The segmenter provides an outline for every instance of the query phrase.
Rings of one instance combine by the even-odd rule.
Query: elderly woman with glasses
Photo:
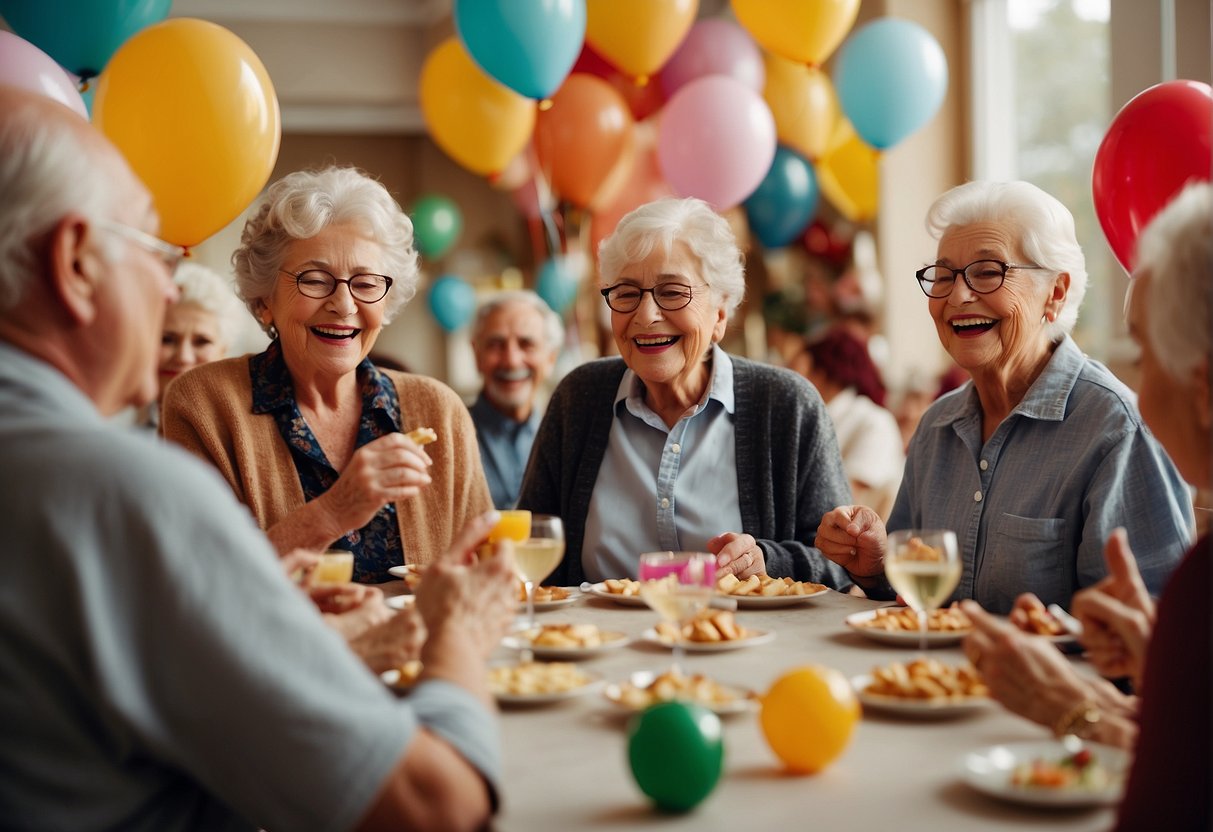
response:
[[[887,524],[869,507],[845,504],[823,515],[815,542],[824,554],[850,571],[871,594],[893,594],[882,576],[887,529],[953,529],[960,544],[964,571],[954,597],[975,599],[989,611],[1009,613],[1022,593],[1033,593],[1043,602],[1068,606],[1074,592],[1106,576],[1102,545],[1117,525],[1125,527],[1145,584],[1156,595],[1183,554],[1194,519],[1189,492],[1171,460],[1143,424],[1131,391],[1101,364],[1084,356],[1070,336],[1086,287],[1087,276],[1071,213],[1053,197],[1027,182],[971,182],[944,193],[930,209],[926,225],[939,242],[936,261],[916,272],[943,347],[973,379],[939,400],[925,413],[908,447],[903,481]]]
[[[467,521],[492,508],[468,411],[454,392],[433,379],[376,368],[367,358],[384,326],[415,295],[418,273],[411,222],[382,185],[355,169],[331,167],[320,171],[292,173],[272,186],[244,228],[241,247],[233,255],[239,295],[273,341],[262,354],[210,363],[178,378],[168,389],[161,418],[164,435],[214,464],[265,529],[279,552],[334,547],[355,552],[355,581],[387,581],[389,568],[406,562],[425,564],[447,549]],[[418,427],[432,428],[437,440],[424,448],[407,434]]]
[[[640,207],[624,217],[599,249],[599,273],[619,356],[587,363],[570,372],[555,390],[537,434],[518,504],[520,508],[562,516],[566,531],[567,554],[551,580],[558,584],[636,576],[640,552],[659,550],[698,550],[716,554],[719,574],[786,576],[846,588],[852,583],[846,572],[807,545],[821,513],[849,495],[831,422],[815,389],[796,373],[728,355],[718,344],[745,291],[742,258],[727,222],[700,199],[665,199]]]

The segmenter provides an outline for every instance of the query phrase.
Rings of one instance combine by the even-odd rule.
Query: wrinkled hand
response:
[[[817,530],[815,545],[826,557],[843,567],[854,577],[870,577],[882,574],[884,570],[883,562],[887,541],[886,529],[878,513],[866,506],[840,506],[825,514]]]
[[[302,586],[307,585],[313,572],[320,561],[320,553],[306,549],[295,549],[279,557],[279,562],[284,572],[293,583]]]
[[[1111,678],[1130,676],[1136,685],[1140,683],[1147,649],[1155,618],[1155,605],[1142,580],[1124,530],[1120,528],[1114,530],[1105,545],[1105,558],[1109,571],[1108,577],[1074,595],[1071,613],[1083,623],[1082,643],[1087,652],[1087,657],[1102,675]]]
[[[764,552],[752,535],[734,532],[725,532],[708,541],[706,547],[710,553],[716,555],[717,571],[715,577],[719,578],[731,573],[742,579],[766,573]]]
[[[350,647],[374,672],[381,673],[390,669],[400,667],[408,661],[419,657],[426,635],[426,628],[420,616],[413,609],[406,609],[391,615],[388,619],[365,630],[358,636],[349,640]]]
[[[385,504],[413,497],[432,481],[428,471],[432,461],[423,448],[401,433],[392,433],[376,439],[357,449],[333,486],[321,497],[329,513],[340,521],[336,524],[345,529],[359,528],[368,523]]]
[[[372,586],[350,583],[337,585],[311,586],[305,587],[305,591],[323,614],[327,623],[349,640],[354,639],[370,628],[383,623],[393,617],[393,611],[387,607],[381,589]]]

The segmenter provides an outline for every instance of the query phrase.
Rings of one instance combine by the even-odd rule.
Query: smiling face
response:
[[[477,367],[484,379],[484,395],[496,409],[520,422],[529,418],[538,389],[550,374],[555,362],[555,351],[548,345],[542,313],[526,302],[507,302],[490,312],[481,325],[474,348]]]
[[[215,314],[195,303],[179,302],[170,306],[167,311],[161,339],[159,369],[159,381],[161,398],[169,381],[189,369],[222,358],[226,348],[218,319]]]

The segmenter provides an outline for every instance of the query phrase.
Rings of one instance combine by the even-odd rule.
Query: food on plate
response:
[[[434,429],[427,427],[420,427],[408,432],[406,436],[416,444],[422,446],[435,442],[437,439],[437,434]]]
[[[1013,786],[1030,788],[1103,790],[1111,786],[1114,778],[1089,749],[1085,748],[1056,760],[1037,758],[1016,767],[1012,772],[1010,782]]]
[[[534,603],[545,603],[556,601],[566,600],[570,594],[568,590],[563,587],[555,586],[538,586],[534,588]],[[518,599],[521,603],[526,601],[525,583],[518,581]]]
[[[873,618],[855,622],[854,626],[893,632],[901,631],[917,632],[919,628],[917,613],[910,607],[887,607],[876,609]],[[949,607],[933,610],[928,615],[928,632],[968,632],[971,628],[971,621],[956,603]]]
[[[760,575],[753,575],[742,581],[732,574],[726,574],[717,580],[717,589],[721,594],[735,596],[768,597],[812,595],[826,588],[823,584],[795,581],[789,578],[773,578],[765,573]]]
[[[416,564],[404,564],[405,574],[403,578],[407,587],[411,591],[415,591],[422,581],[422,574],[423,568]]]
[[[574,664],[562,662],[527,662],[516,665],[498,666],[489,669],[489,686],[494,695],[528,696],[568,692],[584,686],[592,679]]]
[[[970,665],[951,666],[933,658],[918,658],[906,664],[895,662],[883,668],[873,668],[871,682],[864,691],[868,694],[918,700],[949,701],[974,697],[984,697],[989,695],[989,691],[976,670]]]
[[[726,687],[701,674],[686,675],[676,670],[669,670],[655,677],[649,684],[641,686],[626,682],[618,686],[618,694],[611,699],[624,706],[636,710],[641,710],[659,702],[675,700],[691,702],[713,708],[730,705],[738,701],[739,695],[735,689]],[[748,698],[753,698],[753,694],[744,694]]]
[[[702,611],[690,620],[680,625],[662,620],[656,627],[656,631],[661,640],[666,642],[685,641],[704,643],[739,640],[749,637],[751,632],[737,624],[731,611],[707,609]]]
[[[558,624],[546,624],[539,627],[521,632],[520,637],[531,642],[532,646],[555,648],[584,648],[597,647],[603,644],[603,634],[597,626],[592,624],[578,624],[560,623]]]
[[[925,562],[936,562],[944,560],[943,551],[927,544],[919,537],[913,536],[901,548],[899,554],[900,559],[905,560]]]
[[[1026,617],[1021,619],[1017,615],[1011,619],[1014,624],[1024,631],[1033,634],[1049,636],[1058,636],[1066,634],[1066,629],[1058,618],[1042,608],[1031,608],[1027,610]]]
[[[610,594],[626,596],[638,596],[640,592],[640,582],[626,578],[621,579],[608,579],[603,582],[604,589]]]

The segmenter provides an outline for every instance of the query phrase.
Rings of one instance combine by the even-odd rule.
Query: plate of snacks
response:
[[[626,633],[600,630],[595,624],[562,624],[547,624],[531,629],[518,630],[504,639],[503,645],[511,649],[530,649],[536,658],[547,659],[568,659],[572,660],[591,657],[606,651],[621,647],[630,640]]]
[[[416,602],[416,596],[412,594],[400,594],[402,595],[389,596],[384,599],[385,604],[390,608],[396,610],[403,610],[412,607]]]
[[[899,606],[879,608],[846,616],[845,623],[851,629],[875,641],[902,646],[918,647],[920,643],[920,634],[916,612],[912,608]],[[959,606],[955,605],[932,611],[928,617],[928,629],[926,640],[928,646],[945,646],[959,643],[971,630],[971,622]]]
[[[956,666],[950,665],[933,658],[919,658],[907,663],[894,662],[887,666],[873,668],[872,673],[854,677],[851,682],[862,705],[867,708],[908,716],[929,718],[955,715],[989,707],[993,704],[988,689],[975,669],[967,663]]]
[[[1038,806],[1067,808],[1116,804],[1121,798],[1131,759],[1127,751],[1098,743],[1084,742],[1076,749],[1059,740],[1040,740],[994,745],[967,753],[961,760],[962,779],[971,787],[985,794],[1004,800]]]
[[[555,609],[574,604],[579,600],[580,594],[572,591],[568,588],[559,586],[536,586],[534,592],[534,611],[543,611]],[[519,606],[519,611],[525,611],[526,605],[525,585],[519,582],[518,590]]]
[[[598,689],[602,683],[601,677],[583,670],[575,664],[563,662],[527,662],[523,663],[494,665],[489,670],[489,688],[500,705],[538,705],[555,703],[586,694]]]
[[[416,659],[408,661],[402,666],[384,671],[380,675],[381,679],[391,688],[398,691],[408,691],[415,685],[422,669],[422,663]]]
[[[624,578],[622,579],[609,579],[605,581],[593,584],[586,590],[589,594],[612,601],[621,605],[646,607],[647,603],[640,595],[640,581]]]
[[[1010,617],[1011,622],[1021,630],[1029,634],[1041,636],[1060,646],[1075,644],[1078,638],[1067,627],[1066,619],[1081,629],[1081,624],[1061,608],[1052,604],[1049,608],[1029,608],[1024,616]]]
[[[603,691],[605,698],[617,707],[627,711],[640,711],[660,702],[677,700],[698,704],[720,715],[735,714],[755,710],[759,703],[756,691],[737,686],[722,684],[702,674],[687,674],[674,670],[658,674],[648,671],[634,672],[626,681],[608,684]]]
[[[406,585],[410,591],[415,590],[420,583],[422,578],[422,567],[415,564],[406,564],[389,567],[388,573],[393,576],[401,579],[405,581]]]
[[[647,630],[642,636],[643,640],[666,647],[672,647],[676,643],[688,652],[715,652],[733,650],[767,643],[775,638],[775,631],[746,628],[737,623],[731,611],[709,609],[699,613],[688,622],[681,625],[663,621],[655,628]]]
[[[717,579],[717,591],[719,595],[735,599],[739,609],[762,609],[784,607],[804,603],[810,599],[825,594],[830,590],[824,585],[815,583],[796,581],[789,578],[772,578],[767,575],[753,575],[744,580],[739,580],[735,575],[729,574]]]

